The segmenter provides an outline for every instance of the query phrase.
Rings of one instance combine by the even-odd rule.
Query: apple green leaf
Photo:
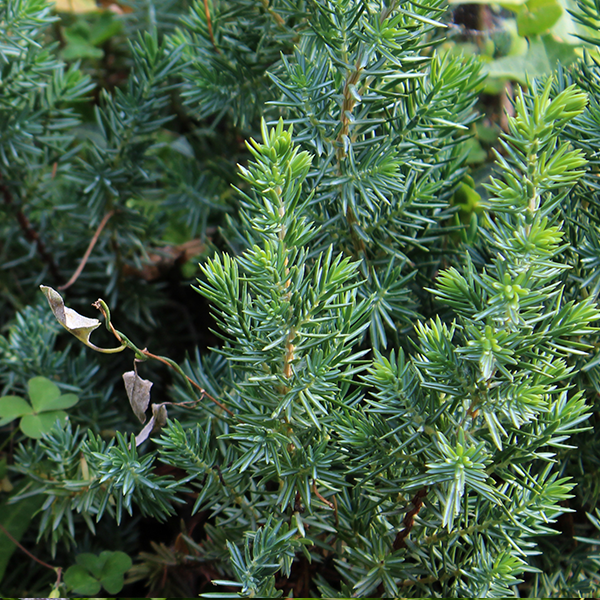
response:
[[[48,433],[51,431],[57,419],[63,422],[67,420],[67,414],[63,411],[50,411],[37,414],[24,415],[21,420],[20,427],[23,433],[29,437],[36,439],[41,438],[43,434]]]
[[[73,565],[67,569],[64,575],[64,581],[73,591],[82,596],[95,596],[101,590],[101,583],[96,579],[81,565]]]
[[[6,424],[19,417],[33,413],[33,408],[23,399],[16,396],[9,395],[0,398],[0,421],[2,424]]]
[[[556,0],[528,0],[523,6],[517,17],[517,28],[520,36],[527,37],[539,35],[548,31],[561,17],[563,10]]]
[[[67,394],[64,394],[52,401],[50,401],[39,410],[45,412],[53,410],[61,410],[65,409],[70,408],[76,404],[79,400],[78,395],[71,393]]]
[[[39,376],[33,378],[28,381],[28,390],[32,405],[35,411],[38,412],[45,410],[46,405],[59,398],[61,394],[60,390],[56,384],[47,378]]]
[[[28,383],[29,395],[33,406],[36,412],[45,412],[55,410],[60,410],[72,407],[78,402],[78,397],[73,393],[61,395],[60,390],[56,384],[50,380],[44,377],[34,377]]]

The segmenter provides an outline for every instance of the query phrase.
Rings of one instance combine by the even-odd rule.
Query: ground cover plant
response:
[[[599,586],[597,397],[598,393],[598,142],[600,129],[599,4],[582,0],[576,13],[587,49],[582,59],[518,90],[494,157],[494,176],[476,187],[467,166],[484,77],[479,59],[446,52],[442,3],[329,1],[125,3],[58,16],[43,0],[2,0],[0,4],[0,202],[1,318],[6,334],[0,338],[0,591],[34,596],[73,597],[83,593],[223,597],[596,597]]]

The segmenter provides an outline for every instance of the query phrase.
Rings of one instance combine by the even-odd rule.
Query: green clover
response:
[[[64,576],[65,583],[77,594],[88,596],[95,596],[102,587],[110,594],[116,594],[124,587],[124,573],[132,567],[132,560],[128,555],[122,552],[103,551],[99,556],[91,553],[81,553],[76,558],[77,564],[68,568]]]
[[[39,376],[28,380],[28,391],[31,404],[22,398],[11,395],[0,397],[0,426],[5,425],[17,418],[21,418],[20,427],[23,433],[30,438],[41,438],[42,434],[49,433],[57,419],[64,422],[68,414],[63,410],[73,406],[78,402],[78,398],[74,393],[62,394],[58,386],[47,378]]]

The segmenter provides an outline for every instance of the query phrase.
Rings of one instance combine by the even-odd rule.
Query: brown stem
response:
[[[105,214],[89,244],[87,249],[78,267],[66,284],[58,287],[58,290],[64,290],[70,287],[78,278],[84,268],[95,245],[103,229],[115,211],[111,210]]]
[[[201,394],[201,398],[206,397],[231,416],[235,414],[224,405],[213,397],[198,384],[185,374],[181,368],[173,361],[167,358],[153,354],[146,349],[148,348],[140,349],[137,347],[120,332],[116,330],[112,324],[109,308],[103,300],[99,299],[91,305],[100,310],[105,319],[106,326],[114,334],[117,339],[124,347],[128,347],[136,354],[136,358],[144,359],[149,358],[156,360],[168,366],[185,378],[190,385],[189,389],[193,392],[192,386],[199,390]]]
[[[35,243],[37,251],[43,261],[47,264],[52,275],[57,282],[62,282],[63,279],[54,260],[53,256],[49,253],[45,245],[27,217],[20,208],[16,208],[12,195],[8,187],[2,181],[2,176],[0,173],[0,187],[4,197],[4,201],[6,205],[15,208],[15,215],[20,226],[27,239]]]
[[[200,391],[202,397],[206,397],[214,403],[220,408],[232,416],[234,413],[223,404],[210,395],[208,392],[188,376],[184,374],[189,383],[195,387]],[[151,353],[146,349],[140,350],[143,355],[156,360],[163,363],[176,370],[170,362],[162,357]]]
[[[353,72],[349,74],[344,86],[342,106],[340,117],[341,125],[340,131],[337,137],[338,147],[336,153],[339,162],[346,157],[344,138],[348,136],[352,113],[357,101],[355,97],[350,90],[352,86],[356,86],[360,79],[363,69],[357,66]]]
[[[30,552],[15,539],[6,529],[1,523],[0,528],[9,539],[20,549],[31,558],[43,566],[58,572],[60,578],[60,574],[62,571],[62,567],[55,567],[46,563],[35,556]]]
[[[313,481],[313,485],[312,487],[313,491],[315,494],[320,500],[331,508],[334,509],[334,504],[323,497],[319,492],[316,485],[316,481]]]
[[[209,9],[208,0],[204,0],[204,4],[205,12],[207,23],[208,31],[210,38],[212,44],[215,50],[218,54],[222,54],[221,53],[218,47],[217,47],[213,33],[213,28]]]
[[[338,507],[336,495],[334,493],[333,497],[334,511],[335,525],[336,529],[338,528],[339,524]]]
[[[395,551],[406,547],[406,542],[405,540],[414,526],[414,518],[419,512],[423,504],[423,498],[427,495],[428,491],[426,487],[424,487],[417,492],[411,501],[413,508],[407,512],[403,520],[403,529],[398,532],[393,544],[393,550]]]

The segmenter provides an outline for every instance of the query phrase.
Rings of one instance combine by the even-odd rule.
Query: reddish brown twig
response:
[[[324,503],[331,508],[334,509],[334,504],[323,497],[319,492],[316,485],[316,481],[313,481],[313,485],[312,487],[313,491],[318,498]]]
[[[112,210],[105,214],[92,238],[84,255],[78,267],[66,284],[58,287],[59,290],[64,290],[70,287],[78,278],[84,268],[95,245],[103,229],[115,211]]]
[[[218,47],[217,47],[213,33],[213,28],[209,9],[208,0],[204,0],[205,15],[206,17],[209,36],[212,44],[215,50],[218,54],[222,54],[221,53]]]
[[[35,556],[19,543],[6,529],[1,523],[0,526],[0,530],[20,549],[31,558],[43,566],[53,570],[57,572],[60,579],[60,575],[62,571],[62,567],[55,567],[46,563]]]
[[[189,383],[195,387],[199,390],[202,397],[206,397],[210,400],[220,408],[225,411],[232,416],[235,414],[223,404],[210,395],[206,390],[189,377],[187,375],[183,374],[185,378],[189,381]],[[171,368],[175,367],[166,359],[160,356],[152,354],[146,348],[140,351],[143,355],[156,360],[165,364]]]
[[[25,214],[20,208],[16,208],[10,190],[2,181],[2,176],[0,173],[0,186],[4,199],[5,205],[15,208],[15,216],[21,228],[27,239],[35,243],[38,254],[47,265],[56,282],[64,281],[52,256],[48,251],[45,245]]]
[[[406,542],[405,540],[414,526],[414,519],[422,507],[423,503],[423,498],[427,495],[428,491],[426,487],[419,490],[412,499],[411,503],[414,507],[408,511],[403,520],[403,529],[398,532],[393,544],[393,550],[395,551],[406,547]]]

